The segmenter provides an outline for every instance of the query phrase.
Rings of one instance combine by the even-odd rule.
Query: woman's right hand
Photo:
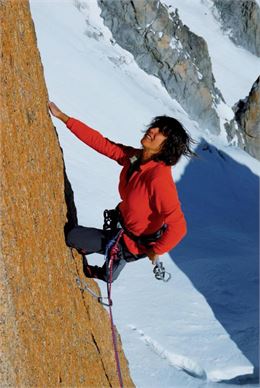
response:
[[[148,257],[152,262],[153,265],[155,265],[157,260],[159,259],[159,255],[154,252],[152,248],[151,248],[147,250],[146,253]]]
[[[49,109],[52,115],[57,118],[61,120],[65,123],[68,121],[69,117],[59,109],[55,103],[51,102],[49,102]]]

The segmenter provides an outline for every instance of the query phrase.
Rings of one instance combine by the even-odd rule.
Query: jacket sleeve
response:
[[[83,142],[98,152],[116,161],[121,165],[125,165],[125,158],[131,156],[135,152],[134,148],[115,143],[104,137],[99,132],[88,126],[80,121],[70,117],[66,123],[67,128],[79,138]]]
[[[161,238],[154,243],[153,248],[155,253],[160,255],[169,251],[177,245],[183,238],[187,232],[186,222],[181,207],[178,197],[177,189],[173,180],[170,173],[169,175],[161,177],[156,178],[153,182],[153,199],[156,209],[164,218],[164,222],[167,226],[167,227]]]

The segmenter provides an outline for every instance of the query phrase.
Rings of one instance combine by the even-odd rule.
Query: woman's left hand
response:
[[[49,109],[52,115],[57,118],[64,122],[66,124],[69,118],[69,116],[68,116],[60,110],[56,104],[52,102],[49,102],[48,107],[49,105]]]

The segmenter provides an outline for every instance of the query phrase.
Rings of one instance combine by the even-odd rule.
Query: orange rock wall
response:
[[[1,223],[0,300],[1,304],[0,327],[1,386],[68,387],[98,387],[119,386],[112,345],[110,324],[108,312],[89,295],[79,290],[75,280],[76,276],[84,277],[81,267],[81,257],[75,253],[75,260],[64,242],[64,226],[67,221],[67,208],[65,200],[64,165],[58,139],[47,109],[48,96],[28,1],[0,0],[1,22],[1,173]],[[124,383],[128,388],[133,386],[119,338],[119,347]],[[89,285],[99,293],[98,287],[94,281],[90,280]]]

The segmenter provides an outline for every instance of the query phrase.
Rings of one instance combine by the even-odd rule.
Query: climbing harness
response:
[[[115,216],[113,217],[117,217],[118,223],[119,224],[121,228],[123,228],[125,234],[131,239],[137,243],[137,245],[141,245],[147,248],[149,248],[151,243],[152,243],[158,240],[163,234],[167,228],[167,224],[163,224],[160,229],[153,233],[148,235],[140,235],[138,236],[129,231],[126,227],[122,216],[118,205],[116,208],[111,211],[115,212]]]
[[[164,282],[168,282],[171,278],[171,273],[167,272],[164,267],[162,262],[158,260],[157,260],[155,264],[155,266],[153,270],[154,275],[157,280],[162,280]]]
[[[165,231],[167,227],[165,224],[156,232],[150,235],[137,236],[132,233],[125,227],[123,218],[120,212],[119,205],[115,209],[107,210],[107,208],[104,212],[104,222],[103,229],[109,237],[111,236],[115,230],[122,229],[124,233],[138,244],[149,247],[150,243],[154,242],[160,238]],[[164,282],[168,282],[171,278],[171,274],[166,271],[161,261],[157,260],[154,267],[153,272],[157,280],[161,280]],[[114,239],[111,240],[111,246],[115,243]],[[108,267],[107,272],[108,274]]]

